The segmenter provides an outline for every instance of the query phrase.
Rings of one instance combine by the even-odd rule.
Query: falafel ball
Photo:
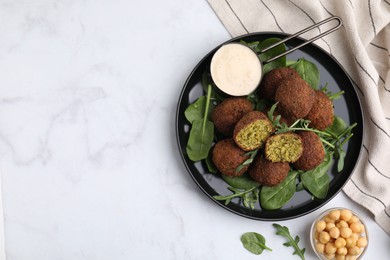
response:
[[[243,163],[243,162],[249,158],[249,156],[244,154],[246,153],[236,145],[233,139],[229,138],[230,139],[224,139],[217,142],[212,151],[212,160],[214,164],[221,174],[234,177],[244,174],[247,170],[249,166],[243,167],[240,171],[236,171],[237,167]]]
[[[307,115],[312,108],[314,104],[316,95],[315,90],[311,88],[309,84],[304,80],[298,77],[292,77],[282,81],[276,91],[275,97],[275,101],[279,102],[278,107],[279,112],[283,114],[286,118],[290,118],[294,121],[298,119],[303,118]]]
[[[322,163],[325,157],[325,150],[323,146],[322,142],[317,134],[313,132],[309,131],[300,131],[296,133],[302,138],[303,144],[303,151],[302,156],[292,165],[298,170],[306,170],[304,171],[310,170]]]
[[[233,135],[234,140],[239,147],[245,151],[253,150],[259,148],[269,136],[273,133],[274,129],[272,123],[264,113],[259,111],[251,111],[243,116],[238,122],[235,127]]]
[[[317,89],[316,94],[316,100],[312,108],[309,112],[305,118],[306,119],[311,121],[310,124],[311,127],[321,130],[325,130],[328,126],[332,125],[334,118],[334,113],[333,104],[330,98],[323,92]]]
[[[242,116],[251,111],[253,111],[253,104],[245,98],[239,97],[237,98],[230,98],[226,99],[219,104],[215,107],[211,114],[211,118],[217,130],[224,135],[228,137],[232,136],[236,124],[242,117]]]
[[[282,182],[287,176],[290,170],[290,165],[286,162],[272,162],[268,160],[262,156],[257,156],[253,163],[251,165],[248,171],[249,175],[257,182],[263,185],[268,186],[274,186]]]
[[[273,162],[295,162],[299,159],[303,152],[303,142],[301,137],[295,133],[290,132],[284,133],[274,135],[268,138],[265,143],[265,158]]]
[[[275,94],[280,82],[288,78],[293,77],[300,77],[298,73],[297,73],[295,69],[286,67],[282,67],[284,68],[279,68],[271,70],[271,71],[264,75],[264,76],[259,87],[259,95],[269,100],[275,100]]]

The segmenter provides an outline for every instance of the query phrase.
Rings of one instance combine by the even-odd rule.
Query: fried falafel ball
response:
[[[273,162],[291,162],[291,163],[295,162],[299,159],[303,152],[303,142],[301,137],[295,133],[290,132],[278,134],[271,136],[266,140],[265,145],[265,158]]]
[[[334,113],[333,104],[330,98],[323,92],[317,89],[316,94],[316,100],[312,108],[309,112],[305,118],[306,119],[311,121],[310,124],[311,127],[321,130],[325,130],[328,126],[332,125],[334,118]]]
[[[293,165],[297,170],[306,170],[304,171],[310,170],[322,163],[325,157],[325,150],[323,146],[322,142],[317,134],[313,132],[309,131],[300,131],[296,133],[302,138],[303,144],[303,152],[301,156]]]
[[[269,100],[275,100],[275,94],[280,82],[288,78],[293,77],[300,77],[298,73],[297,73],[295,69],[286,67],[282,67],[284,68],[279,68],[271,70],[271,71],[264,75],[264,76],[259,87],[259,95]]]
[[[262,156],[257,156],[256,158],[249,168],[248,172],[251,177],[257,182],[263,185],[268,186],[274,186],[282,182],[287,176],[290,170],[290,165],[286,162],[272,162],[268,160]]]
[[[278,102],[278,108],[279,112],[283,114],[286,118],[290,118],[294,121],[298,119],[303,118],[307,115],[314,105],[316,94],[315,92],[306,81],[298,77],[292,77],[294,78],[289,78],[282,81],[276,91],[275,97],[275,101]]]
[[[214,164],[221,174],[233,177],[240,176],[246,172],[249,166],[243,167],[240,171],[236,171],[237,167],[241,165],[243,162],[249,158],[249,156],[244,154],[246,153],[236,145],[233,139],[229,138],[230,139],[224,139],[217,142],[214,147],[212,151],[212,160]]]
[[[211,118],[214,124],[216,129],[225,136],[230,137],[232,136],[236,123],[242,118],[242,116],[251,111],[253,111],[253,104],[245,98],[239,97],[237,98],[230,98],[226,99],[219,104],[215,107],[211,114]]]
[[[245,151],[253,150],[259,148],[269,136],[273,133],[274,129],[272,123],[264,113],[259,111],[251,111],[243,116],[238,122],[235,127],[233,135],[234,140],[239,147]]]

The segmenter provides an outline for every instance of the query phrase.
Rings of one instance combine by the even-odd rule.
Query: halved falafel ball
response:
[[[273,162],[294,162],[299,159],[303,152],[303,141],[299,135],[291,132],[283,133],[274,135],[268,138],[265,143],[265,158]]]
[[[215,107],[211,114],[211,118],[217,130],[224,135],[228,137],[232,136],[236,123],[241,119],[243,115],[253,110],[253,105],[250,101],[245,98],[238,97],[240,98],[230,98],[226,99],[219,104]]]
[[[297,73],[295,69],[286,67],[282,67],[284,68],[279,68],[271,70],[271,71],[264,75],[264,76],[259,87],[259,94],[260,96],[269,100],[275,100],[275,94],[278,87],[281,81],[291,77],[300,77],[298,73]]]
[[[253,150],[259,148],[269,136],[273,133],[274,129],[272,123],[265,114],[259,111],[251,111],[243,116],[238,122],[235,127],[233,135],[234,140],[239,147],[245,151]]]
[[[294,121],[298,119],[303,118],[307,115],[312,108],[314,104],[316,95],[315,92],[306,81],[298,77],[292,77],[282,81],[276,91],[275,97],[275,101],[279,102],[278,107],[279,112],[283,114],[285,117],[290,118]]]
[[[322,163],[325,157],[325,151],[322,143],[319,137],[316,133],[309,131],[300,131],[296,133],[302,138],[303,144],[303,152],[301,156],[293,165],[297,170],[306,170],[304,171],[310,170]]]
[[[245,160],[249,158],[249,156],[244,154],[246,153],[236,145],[233,139],[229,138],[230,139],[224,139],[217,142],[214,147],[212,151],[212,160],[214,164],[221,174],[234,177],[239,176],[246,172],[249,166],[243,167],[240,171],[236,171],[237,167],[242,164]]]
[[[257,182],[263,185],[268,186],[274,186],[282,182],[287,176],[290,170],[290,165],[286,162],[272,162],[268,160],[262,156],[257,156],[256,158],[249,168],[248,172],[251,177]]]
[[[332,125],[334,117],[334,113],[333,104],[330,98],[323,92],[317,89],[316,94],[316,99],[314,105],[305,118],[311,121],[310,124],[311,127],[321,130],[325,130],[328,126]]]

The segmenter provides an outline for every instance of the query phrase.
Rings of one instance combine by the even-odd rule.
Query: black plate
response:
[[[313,211],[325,204],[335,196],[342,188],[350,177],[354,169],[359,157],[362,145],[363,131],[363,121],[361,105],[355,88],[350,79],[340,64],[319,47],[313,44],[309,44],[288,55],[286,59],[295,60],[302,57],[316,64],[320,72],[320,86],[324,86],[328,82],[328,89],[335,93],[344,89],[345,93],[342,98],[334,101],[335,110],[335,114],[343,118],[348,125],[355,122],[358,124],[353,130],[354,135],[348,144],[344,168],[342,172],[338,173],[335,166],[328,172],[331,179],[330,186],[326,199],[312,199],[311,195],[306,191],[296,192],[293,198],[283,208],[276,210],[262,210],[258,202],[253,210],[242,205],[238,199],[232,200],[228,205],[224,205],[224,201],[217,201],[212,197],[215,195],[226,195],[232,193],[227,189],[228,185],[219,176],[208,172],[207,167],[204,162],[192,162],[186,154],[186,146],[190,129],[190,125],[184,115],[185,109],[200,96],[204,94],[201,84],[202,74],[209,69],[210,62],[213,55],[220,46],[218,46],[204,57],[197,65],[189,76],[183,88],[178,102],[176,118],[176,131],[178,144],[181,155],[185,165],[194,181],[205,194],[216,203],[226,209],[239,215],[253,219],[260,220],[285,220],[301,216]],[[257,41],[261,41],[273,37],[284,38],[288,36],[287,34],[277,33],[254,33],[234,38],[222,44],[243,40],[248,42]],[[296,46],[303,42],[303,39],[297,38],[290,40],[287,44],[287,48]]]

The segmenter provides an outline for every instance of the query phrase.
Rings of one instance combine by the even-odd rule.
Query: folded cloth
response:
[[[343,22],[342,28],[314,42],[340,62],[351,78],[358,91],[363,106],[364,122],[364,134],[363,147],[359,161],[352,176],[343,189],[350,198],[365,207],[373,213],[376,222],[390,235],[390,91],[390,0],[369,0],[365,1],[357,0],[316,0],[312,1],[298,0],[207,0],[222,22],[233,37],[252,32],[271,31],[283,32],[291,34],[332,16],[340,16]],[[318,30],[313,30],[303,35],[303,38],[310,38],[318,34]]]

